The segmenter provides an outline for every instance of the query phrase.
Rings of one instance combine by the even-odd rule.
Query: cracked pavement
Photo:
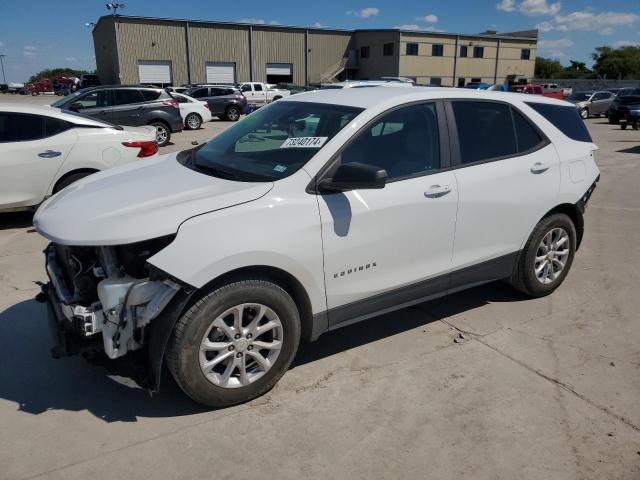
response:
[[[246,405],[209,412],[185,398],[168,376],[159,395],[152,398],[127,380],[86,364],[79,358],[52,360],[44,307],[31,300],[39,288],[32,282],[45,280],[41,251],[47,242],[31,229],[29,214],[0,215],[0,479],[55,478],[66,479],[141,478],[229,478],[339,478],[448,479],[469,476],[476,479],[640,479],[640,297],[639,293],[640,239],[640,135],[608,125],[602,118],[586,122],[600,148],[596,155],[603,176],[587,210],[585,238],[566,281],[552,296],[534,300],[523,298],[501,283],[489,284],[328,333],[315,344],[303,345],[294,365],[272,392]]]

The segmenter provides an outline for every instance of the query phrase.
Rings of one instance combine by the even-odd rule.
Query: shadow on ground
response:
[[[128,379],[110,376],[104,369],[90,365],[78,356],[57,360],[52,359],[49,353],[51,345],[46,317],[46,308],[41,304],[29,299],[0,312],[0,398],[16,403],[19,410],[35,415],[51,410],[88,411],[106,422],[136,422],[138,417],[169,417],[196,414],[207,410],[187,398],[167,374],[163,375],[161,392],[153,397]],[[325,334],[315,343],[301,345],[301,349],[291,368],[304,368],[305,364],[363,345],[410,330],[458,313],[474,309],[489,303],[520,301],[524,298],[500,282],[476,288],[414,307],[411,316],[406,311],[384,315]]]
[[[625,153],[640,154],[640,145],[636,145],[636,146],[623,149],[616,151],[620,153]],[[640,142],[640,139],[637,141]]]
[[[0,213],[0,230],[6,230],[10,229],[31,227],[33,223],[33,218],[34,212],[13,212],[11,213]]]

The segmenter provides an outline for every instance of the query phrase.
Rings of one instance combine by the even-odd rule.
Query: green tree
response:
[[[91,73],[91,72],[84,70],[77,70],[75,69],[62,67],[62,68],[45,69],[37,73],[30,77],[29,83],[34,83],[41,79],[46,78],[50,79],[61,76],[70,77],[80,77],[82,74]]]
[[[586,78],[592,75],[593,73],[586,65],[584,62],[580,62],[572,60],[570,60],[570,66],[564,67],[560,75],[563,78],[575,79],[580,78]]]
[[[545,79],[550,79],[557,78],[558,74],[563,70],[563,66],[561,65],[559,61],[550,59],[543,57],[537,56],[535,64],[535,72],[534,74],[536,78]]]
[[[596,51],[591,55],[594,60],[594,70],[600,77],[614,79],[634,79],[640,77],[640,47],[636,46],[626,46],[615,49],[607,46],[596,48]]]

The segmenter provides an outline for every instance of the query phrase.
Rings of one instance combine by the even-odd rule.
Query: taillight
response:
[[[203,102],[203,106],[208,109],[210,109],[209,104],[207,102]]]
[[[177,101],[163,101],[162,104],[164,106],[170,106],[175,108],[179,108],[179,105]]]
[[[156,141],[139,141],[135,142],[123,142],[122,144],[127,147],[140,148],[140,150],[137,156],[138,158],[142,158],[149,157],[155,155],[158,151],[158,145]]]
[[[244,95],[240,95],[237,97],[241,100],[245,100],[245,96]]]

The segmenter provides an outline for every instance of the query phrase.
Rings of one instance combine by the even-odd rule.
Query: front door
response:
[[[113,90],[107,89],[99,89],[77,98],[72,105],[73,110],[88,116],[104,121],[111,122],[112,120],[113,94]]]
[[[417,300],[447,288],[451,259],[458,195],[453,172],[446,170],[448,163],[447,140],[437,118],[445,116],[434,102],[396,108],[385,114],[358,133],[356,138],[341,152],[340,163],[361,162],[386,169],[389,177],[386,186],[379,190],[359,190],[333,194],[324,194],[318,197],[322,226],[326,290],[330,326]]]
[[[533,227],[555,204],[560,184],[560,165],[555,149],[535,126],[518,110],[503,102],[455,100],[451,102],[451,117],[455,118],[459,148],[459,154],[454,155],[455,176],[460,194],[453,257],[452,287],[475,280],[480,281],[509,276],[516,256]]]
[[[38,115],[9,112],[0,112],[0,208],[14,208],[37,205],[44,199],[53,179],[76,142],[78,136],[69,123],[55,118]]]

